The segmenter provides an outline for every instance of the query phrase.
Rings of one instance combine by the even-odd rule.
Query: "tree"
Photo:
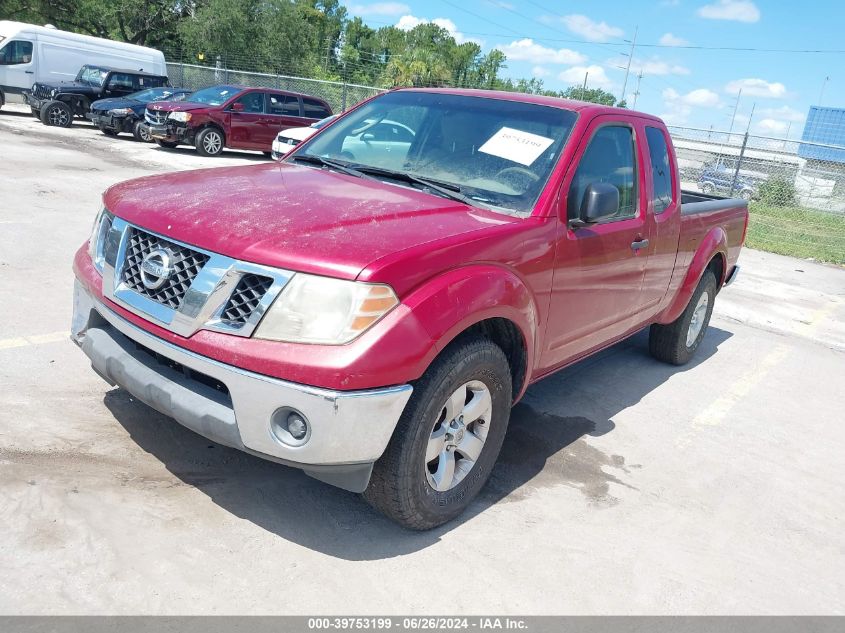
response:
[[[616,97],[611,93],[600,88],[587,88],[585,89],[581,86],[571,86],[558,94],[563,98],[585,101],[610,106],[618,105],[625,106],[625,101],[617,102]]]

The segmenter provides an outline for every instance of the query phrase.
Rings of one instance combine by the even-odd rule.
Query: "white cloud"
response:
[[[583,85],[585,74],[588,74],[587,83],[588,88],[606,88],[611,87],[612,83],[605,73],[605,69],[601,66],[597,65],[582,66],[574,66],[560,73],[558,78],[571,84]]]
[[[554,49],[542,46],[529,38],[525,38],[498,47],[510,60],[527,61],[537,64],[545,63],[566,65],[581,64],[586,61],[586,57],[578,52],[563,48],[559,49]]]
[[[567,28],[572,32],[583,37],[588,40],[596,42],[605,42],[613,38],[619,38],[624,35],[624,31],[620,28],[608,25],[606,22],[597,22],[592,20],[588,17],[580,14],[572,14],[561,17],[561,20]]]
[[[660,76],[673,75],[689,75],[691,71],[686,67],[681,65],[668,62],[655,57],[648,59],[640,59],[634,58],[631,64],[631,72],[635,75],[642,71],[644,75]],[[624,68],[627,63],[627,59],[622,58],[609,59],[604,65],[608,68]]]
[[[785,105],[778,108],[765,108],[757,110],[759,114],[764,117],[777,119],[789,122],[801,122],[805,120],[806,114],[791,107]]]
[[[753,23],[759,21],[761,14],[756,5],[750,0],[718,0],[712,4],[702,6],[697,10],[697,14],[701,17],[708,19],[725,20]]]
[[[354,4],[347,7],[348,11],[354,15],[366,16],[375,15],[395,16],[409,13],[411,9],[408,5],[396,2],[379,2],[370,4]]]
[[[696,89],[682,95],[672,88],[666,88],[662,94],[665,110],[660,116],[666,123],[680,125],[686,123],[694,108],[715,108],[720,107],[719,95],[715,92],[705,88]]]
[[[765,133],[778,134],[785,134],[788,129],[790,129],[790,123],[770,118],[766,118],[759,121],[756,125],[757,130]]]
[[[743,95],[777,99],[787,97],[787,90],[783,83],[775,82],[771,82],[758,78],[746,78],[732,81],[725,86],[725,91],[730,94],[736,95],[742,89]]]
[[[453,21],[447,18],[436,18],[432,20],[425,18],[421,18],[408,14],[400,17],[395,27],[399,29],[409,31],[421,24],[432,23],[446,30],[455,40],[459,44],[467,42],[483,43],[481,40],[465,37],[464,34],[457,30],[457,27]]]
[[[533,76],[541,78],[549,76],[552,72],[550,70],[542,66],[534,66],[531,71]]]
[[[666,46],[685,46],[689,44],[688,41],[680,37],[678,37],[667,31],[659,40],[659,44]]]

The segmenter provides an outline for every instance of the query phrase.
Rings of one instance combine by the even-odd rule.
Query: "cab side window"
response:
[[[0,51],[0,65],[6,65],[27,64],[32,61],[33,46],[32,42],[20,40],[14,40],[7,43]]]
[[[109,79],[108,88],[115,90],[121,90],[130,91],[135,89],[135,85],[133,83],[133,78],[127,74],[121,73],[113,73]]]
[[[672,181],[672,168],[667,144],[663,132],[657,128],[651,127],[646,127],[646,135],[649,149],[654,193],[653,194],[653,207],[654,213],[662,213],[673,202]]]
[[[611,222],[635,217],[637,213],[637,189],[635,153],[633,131],[630,127],[622,125],[610,125],[599,128],[595,133],[581,159],[567,197],[568,219],[577,219],[587,187],[595,183],[608,183],[614,185],[619,191],[620,206],[616,214],[607,221]]]

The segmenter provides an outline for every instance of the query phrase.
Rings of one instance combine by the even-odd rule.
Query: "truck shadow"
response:
[[[543,488],[565,485],[578,490],[589,504],[600,508],[620,503],[613,493],[621,486],[636,488],[635,470],[641,465],[627,463],[622,455],[607,455],[584,438],[604,435],[615,429],[614,416],[633,405],[672,376],[689,370],[706,361],[731,334],[711,326],[692,363],[679,368],[653,361],[647,351],[647,332],[643,332],[581,363],[548,378],[530,388],[524,400],[514,408],[501,456],[487,486],[461,517],[446,525],[423,534],[402,529],[371,509],[358,495],[322,484],[297,471],[210,442],[131,397],[124,389],[108,391],[104,403],[142,449],[158,459],[174,477],[173,486],[191,486],[201,491],[223,509],[285,539],[317,551],[346,560],[373,560],[400,556],[426,548],[498,503],[519,503]]]

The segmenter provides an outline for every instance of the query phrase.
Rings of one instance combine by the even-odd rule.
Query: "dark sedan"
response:
[[[125,97],[104,99],[96,101],[91,105],[91,111],[85,115],[90,120],[106,135],[114,136],[122,132],[132,133],[136,140],[147,142],[152,142],[147,126],[143,124],[145,110],[148,104],[160,101],[183,101],[192,91],[186,89],[167,87],[158,87],[136,92]]]

